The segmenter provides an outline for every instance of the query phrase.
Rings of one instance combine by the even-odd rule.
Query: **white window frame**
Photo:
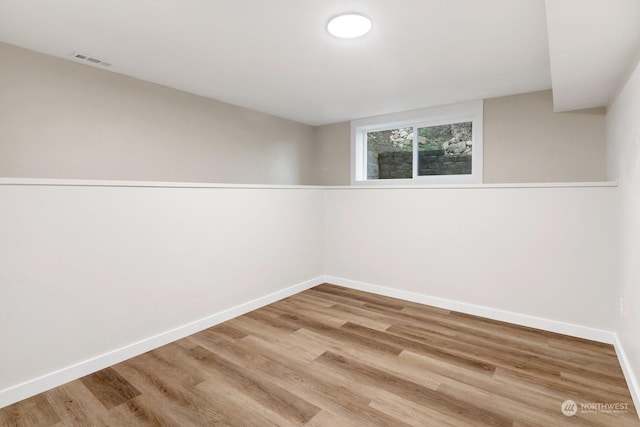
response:
[[[483,180],[483,100],[462,103],[392,114],[385,115],[351,121],[351,185],[395,185],[418,184],[422,185],[459,184],[481,184]],[[367,179],[367,157],[366,136],[367,132],[387,130],[408,127],[427,127],[462,122],[472,122],[472,174],[418,176],[418,155],[417,132],[414,132],[413,149],[413,177],[406,179]]]

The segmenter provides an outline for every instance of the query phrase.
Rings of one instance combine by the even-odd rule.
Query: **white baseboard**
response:
[[[632,368],[623,346],[617,334],[615,334],[614,345],[615,350],[628,386],[637,412],[640,419],[640,384]]]
[[[327,275],[323,277],[325,282],[350,288],[418,303],[506,322],[572,336],[610,344],[614,344],[615,336],[613,332],[543,318],[482,306],[401,290],[371,284],[333,276]]]
[[[142,340],[95,357],[13,386],[0,390],[0,408],[4,407],[24,399],[92,373],[185,337],[256,309],[303,291],[324,282],[324,277],[320,276],[315,278],[253,300],[201,319]]]

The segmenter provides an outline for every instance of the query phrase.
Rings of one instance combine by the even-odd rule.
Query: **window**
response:
[[[482,183],[482,127],[483,105],[482,100],[465,103],[351,121],[352,137],[352,184],[445,184]]]

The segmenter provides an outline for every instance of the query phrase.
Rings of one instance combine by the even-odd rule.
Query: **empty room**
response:
[[[0,0],[0,426],[640,426],[640,0],[317,0],[55,0]]]

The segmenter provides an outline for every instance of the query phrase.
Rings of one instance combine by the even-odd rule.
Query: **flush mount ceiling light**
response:
[[[372,24],[370,19],[363,15],[355,13],[341,14],[333,18],[328,22],[327,27],[328,32],[334,36],[340,38],[356,38],[364,35],[370,31]]]

